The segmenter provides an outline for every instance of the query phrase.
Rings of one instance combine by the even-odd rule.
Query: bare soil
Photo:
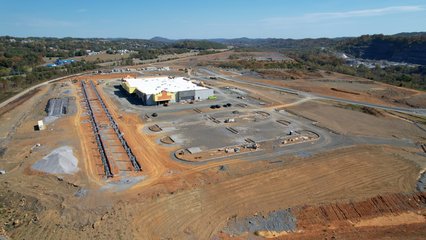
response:
[[[24,102],[32,97],[40,91],[40,89],[34,89],[21,97],[11,102],[4,107],[0,109],[0,116],[1,116],[6,113],[12,110],[20,105],[24,103]]]
[[[423,192],[411,195],[401,194],[388,194],[367,199],[362,201],[345,203],[322,204],[318,205],[300,206],[290,209],[293,214],[297,222],[297,229],[293,231],[271,232],[267,230],[256,232],[241,234],[245,237],[256,235],[261,235],[271,239],[307,239],[330,238],[334,239],[341,238],[356,239],[356,237],[364,239],[375,239],[385,237],[391,232],[399,232],[401,228],[406,229],[419,229],[419,231],[408,231],[404,239],[419,238],[426,236],[426,232],[423,227],[426,222],[426,196]],[[230,234],[222,233],[218,235],[222,239],[227,239],[231,237]]]
[[[210,239],[216,236],[225,239],[246,239],[248,235],[230,237],[221,232],[233,217],[247,218],[257,213],[265,214],[282,209],[294,209],[301,231],[294,233],[274,233],[282,239],[316,239],[320,238],[369,239],[385,238],[392,239],[421,239],[425,237],[426,225],[422,220],[425,206],[416,205],[419,199],[424,205],[424,193],[415,193],[419,174],[426,164],[417,147],[401,147],[384,144],[370,145],[361,142],[347,147],[330,147],[316,153],[303,156],[296,154],[275,155],[273,151],[268,151],[257,159],[244,156],[203,163],[186,163],[171,158],[173,152],[181,148],[176,144],[165,146],[157,141],[170,133],[150,133],[145,129],[155,123],[145,123],[143,117],[148,110],[127,111],[109,94],[98,87],[100,94],[142,167],[142,172],[137,176],[129,174],[119,179],[106,179],[99,171],[99,152],[94,143],[93,133],[88,126],[86,111],[83,106],[79,83],[63,80],[69,85],[51,84],[43,87],[37,93],[0,116],[2,123],[0,130],[1,142],[7,149],[0,158],[0,168],[6,170],[6,175],[0,175],[0,235],[16,239]],[[385,112],[371,113],[334,106],[326,102],[320,102],[274,91],[240,84],[231,84],[268,103],[272,106],[250,104],[238,111],[271,111],[275,109],[289,110],[318,122],[320,126],[351,137],[371,136],[417,143],[426,140],[425,133],[402,115],[391,115]],[[388,100],[367,94],[371,84],[359,83],[322,82],[310,79],[290,81],[284,84],[316,91],[333,92],[333,96],[354,97],[378,103],[390,104]],[[60,146],[70,146],[78,162],[80,171],[73,174],[56,176],[31,170],[33,164]],[[46,131],[34,131],[34,125],[47,114],[44,109],[49,98],[62,96],[67,90],[76,99],[77,111],[48,124]],[[175,67],[195,67],[199,61],[226,61],[230,52],[186,58],[163,63]],[[173,113],[161,113],[158,118],[170,117],[170,123],[189,114],[214,114],[208,107],[201,107],[202,113],[197,113],[191,108]],[[109,81],[128,74],[90,75],[79,78]],[[408,98],[422,94],[402,89],[395,98]],[[285,128],[275,120],[298,117],[287,112],[271,122]],[[359,96],[330,90],[331,86],[348,91],[361,92]],[[277,85],[276,80],[246,79],[252,81],[268,81]],[[215,86],[229,85],[218,80]],[[341,87],[346,84],[357,87]],[[41,147],[33,148],[38,142]],[[283,133],[277,131],[276,137]]]
[[[299,105],[290,107],[289,109],[308,118],[318,122],[317,125],[326,127],[342,134],[366,136],[392,138],[421,140],[426,139],[426,133],[418,128],[415,124],[405,121],[384,115],[383,113],[372,112],[362,112],[355,110],[346,109],[325,104],[322,104],[309,102]]]

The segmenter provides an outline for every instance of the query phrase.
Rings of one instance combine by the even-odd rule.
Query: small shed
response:
[[[45,126],[43,122],[43,120],[39,120],[37,124],[38,130],[45,130]]]

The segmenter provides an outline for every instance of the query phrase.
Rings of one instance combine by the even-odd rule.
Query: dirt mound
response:
[[[349,91],[335,88],[330,88],[331,90],[339,92],[351,94],[356,95],[361,95],[360,93],[356,92]]]
[[[358,233],[364,231],[362,227],[373,227],[392,226],[398,228],[402,225],[413,224],[424,224],[425,220],[423,215],[418,213],[425,210],[426,206],[426,193],[406,194],[399,193],[379,196],[356,202],[342,202],[318,205],[300,206],[282,211],[278,211],[275,213],[284,213],[281,218],[277,214],[266,216],[258,216],[242,219],[238,221],[234,218],[229,220],[228,225],[219,235],[224,236],[231,236],[251,233],[255,230],[265,230],[273,235],[269,237],[279,237],[279,239],[318,239],[329,229],[333,234],[357,232]],[[260,222],[256,218],[262,219]],[[381,231],[376,230],[378,234]],[[296,226],[296,218],[297,220],[297,229]]]
[[[34,170],[52,174],[73,174],[79,171],[78,165],[78,161],[75,157],[71,148],[67,146],[63,146],[54,150],[48,155],[31,166]]]
[[[169,136],[167,136],[159,140],[163,143],[166,144],[172,144],[176,142]]]
[[[163,130],[156,124],[154,125],[153,125],[149,127],[148,126],[149,130],[150,130],[154,132],[159,132]]]
[[[379,116],[383,117],[384,116],[382,112],[381,111],[374,108],[369,107],[365,106],[354,105],[350,104],[337,104],[336,107],[339,107],[345,109],[356,111],[364,113],[375,116]]]
[[[414,96],[413,96],[409,98],[404,99],[404,103],[412,107],[422,108],[426,108],[426,94],[419,94]]]
[[[383,112],[382,114],[379,110],[369,107],[363,106],[361,108],[361,112],[375,116],[383,116]]]
[[[329,204],[320,206],[308,206],[302,207],[298,210],[294,210],[300,225],[310,226],[315,225],[326,225],[330,222],[347,220],[358,221],[364,218],[371,218],[391,214],[396,214],[408,211],[415,211],[426,207],[426,193],[419,193],[411,195],[407,195],[401,193],[397,194],[392,194],[381,196],[379,196],[358,202],[342,203]]]

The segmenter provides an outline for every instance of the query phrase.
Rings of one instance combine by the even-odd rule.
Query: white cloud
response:
[[[425,11],[426,8],[422,6],[392,6],[390,7],[380,8],[349,11],[337,12],[327,12],[311,13],[300,16],[288,17],[283,17],[267,18],[260,21],[263,23],[269,25],[278,25],[292,23],[303,23],[316,22],[324,20],[334,19],[355,18],[365,17],[380,16],[392,14],[414,12]]]
[[[82,8],[80,9],[78,9],[77,12],[79,13],[83,13],[88,12],[88,9]]]

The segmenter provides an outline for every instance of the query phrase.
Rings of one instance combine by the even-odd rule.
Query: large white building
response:
[[[200,86],[192,82],[188,78],[178,77],[157,76],[159,77],[131,78],[123,78],[122,87],[130,94],[136,93],[142,101],[144,105],[155,105],[173,102],[178,102],[184,100],[204,100],[214,95],[214,90],[206,87]]]

